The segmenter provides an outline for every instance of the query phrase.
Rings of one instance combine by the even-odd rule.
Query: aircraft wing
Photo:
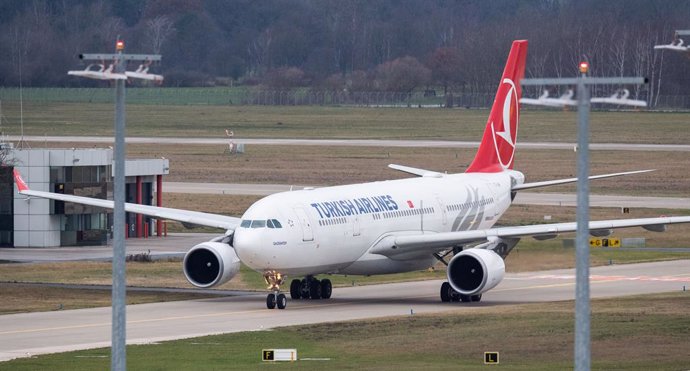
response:
[[[495,238],[512,238],[533,237],[537,239],[553,238],[562,233],[575,232],[578,224],[574,222],[562,223],[501,227],[479,230],[395,236],[392,244],[378,245],[369,252],[391,257],[398,255],[411,255],[436,252],[457,245],[490,241]],[[642,227],[648,230],[662,232],[668,224],[690,223],[690,215],[681,217],[668,217],[591,221],[589,225],[590,232],[604,231],[612,229],[634,227]]]
[[[161,219],[169,219],[198,225],[221,228],[228,230],[234,230],[240,223],[240,218],[208,213],[169,208],[155,206],[125,203],[125,211],[146,215]],[[39,191],[30,190],[15,168],[14,173],[15,181],[20,194],[68,202],[71,202],[110,209],[114,209],[114,201],[70,195]]]

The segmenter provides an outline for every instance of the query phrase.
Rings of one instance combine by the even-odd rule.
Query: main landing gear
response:
[[[292,280],[290,287],[290,297],[295,300],[300,299],[330,299],[332,292],[332,282],[328,279],[319,280],[312,276],[308,276],[301,280],[297,279]]]
[[[465,302],[479,302],[482,296],[481,294],[473,295],[467,295],[461,294],[454,290],[451,285],[447,282],[443,282],[441,286],[440,292],[441,302],[456,302],[460,301]]]
[[[328,279],[319,280],[312,276],[308,276],[301,280],[297,279],[292,280],[290,287],[290,295],[292,299],[330,299],[332,292],[332,282]],[[285,278],[281,273],[273,271],[268,271],[264,273],[264,279],[268,285],[268,289],[272,292],[267,295],[266,302],[267,309],[285,309],[287,305],[287,299],[286,295],[280,292],[280,285],[284,284]]]
[[[280,286],[284,281],[284,277],[278,272],[273,271],[269,271],[264,273],[264,279],[268,285],[268,289],[273,291],[267,295],[266,301],[266,305],[268,309],[273,309],[277,307],[279,309],[285,309],[287,305],[287,299],[284,293],[280,293]]]

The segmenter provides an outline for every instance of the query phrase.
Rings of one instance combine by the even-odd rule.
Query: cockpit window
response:
[[[282,228],[281,224],[278,220],[274,219],[269,219],[267,220],[242,220],[240,226],[240,227],[245,228],[251,228],[255,229],[268,227],[269,228]]]
[[[268,218],[267,223],[268,228],[282,228],[282,226],[278,220],[274,219],[269,219]]]
[[[251,223],[251,228],[253,229],[258,228],[262,228],[266,227],[266,221],[264,220],[253,220]]]

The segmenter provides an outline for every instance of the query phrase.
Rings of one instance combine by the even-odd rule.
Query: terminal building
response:
[[[0,247],[51,247],[106,244],[113,232],[112,211],[90,206],[38,198],[29,198],[18,194],[13,183],[12,170],[17,168],[31,189],[113,200],[113,149],[74,149],[8,149],[8,166],[0,166]],[[162,176],[169,173],[169,161],[165,159],[147,159],[143,160],[127,160],[125,165],[126,185],[126,202],[162,206]],[[161,222],[149,217],[126,213],[127,237],[143,237],[162,233]]]

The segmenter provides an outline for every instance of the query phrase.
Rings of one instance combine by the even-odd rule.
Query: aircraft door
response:
[[[352,219],[353,227],[353,236],[360,236],[360,227],[358,215],[354,215]]]
[[[441,198],[437,195],[436,194],[436,199],[441,212],[442,218],[442,224],[445,225],[447,224],[447,210]]]
[[[312,227],[311,226],[310,220],[307,214],[304,209],[300,207],[293,208],[298,216],[298,221],[302,229],[303,237],[303,241],[312,241],[314,240]]]

